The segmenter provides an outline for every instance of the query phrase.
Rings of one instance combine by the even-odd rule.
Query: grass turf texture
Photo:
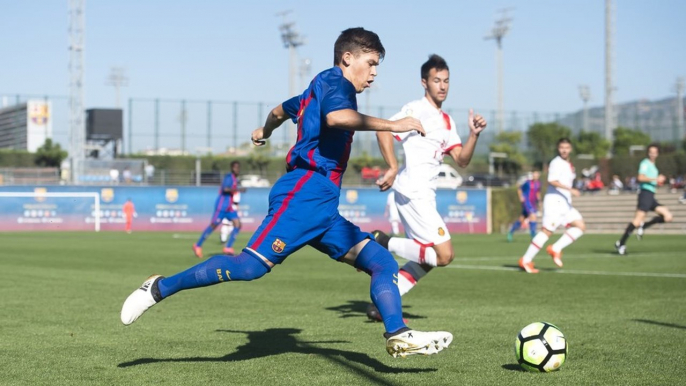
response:
[[[173,274],[196,263],[190,247],[197,234],[143,233],[0,233],[0,362],[2,369],[0,384],[203,384],[290,385],[533,384],[681,384],[686,377],[686,261],[684,236],[646,236],[643,242],[629,241],[629,255],[621,258],[613,253],[614,236],[586,236],[565,251],[565,270],[557,270],[544,252],[535,260],[542,273],[533,276],[513,270],[529,239],[521,233],[513,243],[506,243],[503,236],[454,236],[457,257],[450,268],[435,270],[403,299],[411,327],[424,330],[444,329],[455,333],[453,347],[436,356],[393,359],[385,351],[382,324],[368,322],[363,312],[368,301],[368,277],[311,249],[303,249],[260,280],[250,283],[225,283],[213,287],[182,292],[154,307],[132,326],[124,327],[118,319],[122,302],[150,273]],[[570,356],[560,372],[545,374],[523,373],[516,364],[513,347],[517,331],[533,321],[547,321],[558,325],[569,341]],[[205,244],[205,254],[222,250],[215,234]],[[240,236],[237,247],[247,242],[247,235]]]

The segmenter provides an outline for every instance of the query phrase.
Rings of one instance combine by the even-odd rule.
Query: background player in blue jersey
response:
[[[529,178],[519,187],[517,191],[519,199],[522,205],[522,212],[518,219],[514,221],[510,230],[507,236],[507,241],[510,242],[513,240],[513,233],[521,227],[524,221],[529,220],[529,230],[532,239],[537,234],[537,215],[538,205],[541,199],[540,188],[540,174],[537,170],[529,174]]]
[[[397,284],[398,266],[390,253],[373,240],[370,234],[363,232],[338,213],[341,180],[347,165],[354,131],[363,130],[402,132],[415,131],[425,134],[421,124],[416,118],[408,117],[393,122],[360,114],[357,110],[356,94],[369,87],[377,74],[377,67],[385,52],[378,35],[362,28],[352,28],[342,32],[334,45],[334,67],[318,74],[302,95],[289,99],[271,111],[264,126],[254,131],[250,137],[254,144],[262,145],[285,120],[292,119],[297,123],[297,141],[287,156],[287,173],[276,182],[270,193],[268,214],[243,251],[237,256],[217,255],[185,271],[166,278],[156,275],[150,277],[126,299],[121,312],[121,321],[128,326],[153,305],[182,290],[201,287],[231,281],[250,281],[261,277],[305,245],[310,245],[335,260],[349,264],[371,275],[370,291],[372,300],[381,313],[386,331],[386,349],[393,357],[414,354],[434,355],[452,342],[452,334],[445,332],[425,332],[410,330],[403,322],[400,296]]]
[[[234,253],[232,246],[239,231],[241,226],[240,220],[237,213],[234,209],[234,194],[245,191],[245,188],[238,187],[238,176],[240,172],[240,161],[233,161],[231,164],[231,173],[226,173],[219,190],[219,194],[215,202],[215,208],[210,223],[201,235],[198,241],[192,247],[193,251],[198,258],[203,258],[202,245],[205,240],[222,222],[222,220],[227,219],[233,223],[234,228],[223,251],[224,253],[233,255]]]

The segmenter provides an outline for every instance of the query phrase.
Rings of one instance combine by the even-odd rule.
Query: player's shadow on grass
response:
[[[367,313],[367,308],[371,302],[364,301],[354,300],[350,300],[346,303],[338,306],[328,307],[324,309],[331,311],[339,312],[341,318],[360,317],[366,317]],[[426,316],[405,312],[405,309],[412,307],[404,305],[403,308],[403,317],[407,319],[425,319]],[[372,323],[375,321],[368,321]]]
[[[232,362],[243,361],[290,353],[295,353],[320,356],[346,367],[360,374],[364,374],[369,380],[381,384],[389,384],[388,382],[374,375],[374,372],[383,373],[412,373],[433,372],[438,370],[433,368],[398,368],[389,366],[363,353],[315,346],[321,344],[329,344],[352,343],[347,341],[317,341],[309,342],[300,340],[295,336],[303,330],[291,328],[275,328],[262,331],[251,331],[217,330],[217,332],[236,333],[246,334],[248,339],[247,343],[238,347],[236,351],[220,357],[153,358],[142,358],[127,362],[120,363],[118,367],[123,368],[147,364],[166,362]]]
[[[642,319],[632,319],[633,321],[643,323],[655,325],[664,327],[668,327],[686,330],[686,326],[677,324],[662,322],[650,320]]]
[[[505,364],[501,366],[502,368],[506,370],[513,371],[526,372],[526,370],[522,368],[519,364],[513,363],[509,364]]]

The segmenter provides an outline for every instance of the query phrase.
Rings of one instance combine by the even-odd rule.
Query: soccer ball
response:
[[[564,363],[568,354],[568,347],[567,342],[563,334],[555,325],[545,322],[536,322],[525,327],[521,330],[516,338],[515,345],[515,353],[518,363],[526,370],[533,372],[548,372],[558,370]]]

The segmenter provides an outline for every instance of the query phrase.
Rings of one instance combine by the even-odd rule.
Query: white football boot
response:
[[[122,307],[121,314],[121,320],[124,325],[129,325],[136,321],[145,311],[160,301],[159,295],[155,296],[153,294],[153,288],[156,293],[157,291],[157,281],[163,278],[160,274],[151,276],[137,289],[126,299]],[[158,300],[154,299],[158,296]]]
[[[386,347],[388,353],[394,357],[404,357],[417,354],[426,355],[432,355],[437,353],[448,347],[453,339],[453,334],[444,331],[426,332],[411,330],[407,330],[387,338]]]

